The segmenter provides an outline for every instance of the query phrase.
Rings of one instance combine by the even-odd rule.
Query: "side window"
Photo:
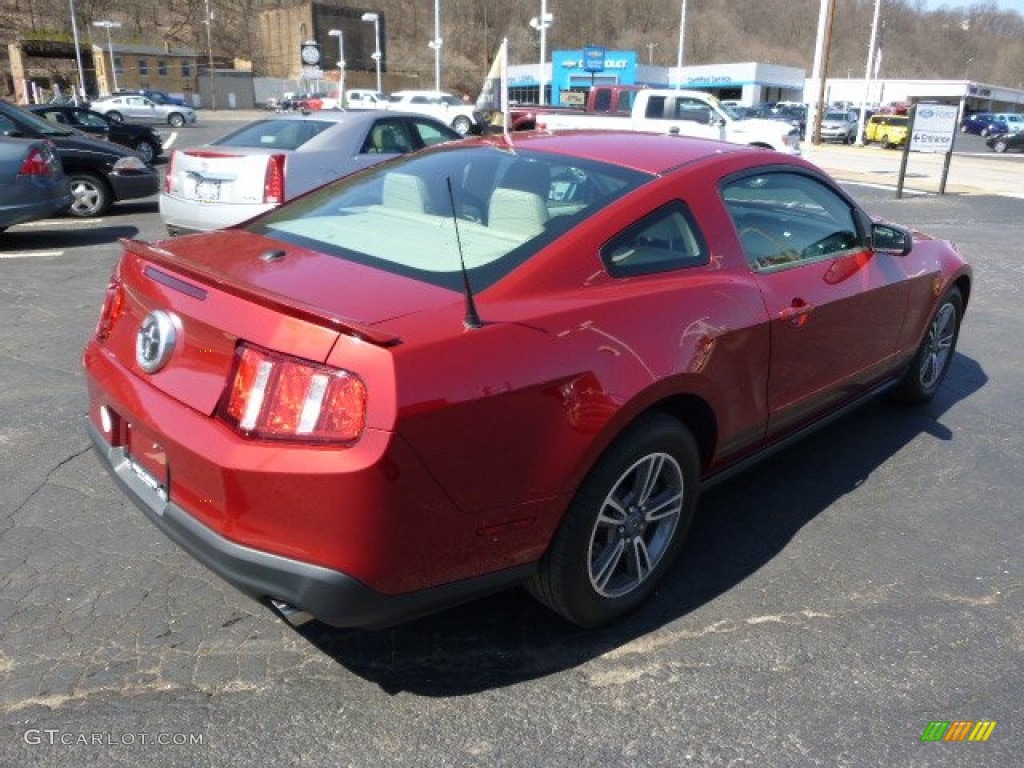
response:
[[[709,263],[708,250],[691,214],[683,203],[675,201],[650,214],[611,240],[602,248],[601,257],[610,274],[615,277],[623,277],[650,274],[703,265]]]
[[[409,125],[418,136],[424,146],[430,146],[450,140],[451,136],[449,133],[443,132],[435,125],[436,124],[412,120]]]
[[[611,92],[606,89],[600,89],[595,93],[594,110],[603,112],[607,111],[611,103]]]
[[[754,271],[772,271],[814,261],[863,247],[854,212],[849,203],[836,192],[817,179],[797,173],[777,172],[744,177],[726,184],[722,190],[722,195],[749,264]]]
[[[695,99],[687,98],[680,98],[676,100],[675,111],[675,118],[680,120],[689,121],[704,125],[709,125],[711,118],[711,110],[705,103]]]
[[[664,112],[666,98],[663,96],[650,96],[645,109],[645,117],[651,119],[662,119],[665,117]]]

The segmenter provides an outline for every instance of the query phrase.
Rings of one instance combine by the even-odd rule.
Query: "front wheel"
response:
[[[574,623],[587,628],[600,626],[636,608],[652,592],[685,538],[696,507],[700,459],[696,443],[690,431],[677,420],[662,414],[653,414],[643,418],[613,443],[592,469],[578,491],[536,573],[526,586],[539,601]]]
[[[81,173],[71,174],[70,183],[73,199],[68,212],[72,216],[78,218],[89,218],[103,215],[110,207],[113,201],[113,195],[105,180],[95,174]]]
[[[168,122],[172,127],[179,128],[185,124],[185,120],[184,116],[179,113],[173,113],[168,116]]]
[[[122,114],[116,111],[112,111],[105,114],[112,122],[117,123],[123,123],[124,119]]]
[[[1005,153],[1008,148],[1008,143],[1004,140],[1000,139],[995,142],[992,147],[995,152],[1000,153]]]
[[[910,403],[922,403],[932,399],[945,377],[954,356],[963,310],[963,299],[959,289],[954,287],[943,298],[931,320],[924,338],[904,377],[893,391],[893,397],[900,401]]]

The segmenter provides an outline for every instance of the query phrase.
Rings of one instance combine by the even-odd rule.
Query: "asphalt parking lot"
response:
[[[1022,575],[1024,348],[1024,199],[991,195],[953,172],[949,195],[893,195],[891,162],[874,169],[877,149],[824,148],[812,160],[832,163],[867,210],[956,242],[975,266],[975,287],[950,375],[935,402],[917,410],[876,402],[705,495],[691,538],[656,600],[622,624],[592,633],[569,627],[517,589],[378,634],[310,626],[297,633],[217,579],[171,544],[120,495],[90,452],[85,432],[85,392],[79,356],[96,318],[120,237],[158,238],[163,233],[153,200],[121,205],[99,223],[53,222],[11,229],[0,244],[0,765],[357,766],[775,766],[1005,766],[1019,764],[1024,745],[1024,579]],[[931,721],[996,721],[986,742],[921,742]],[[934,168],[914,162],[914,188],[933,190]],[[1005,166],[1024,192],[1024,163]]]

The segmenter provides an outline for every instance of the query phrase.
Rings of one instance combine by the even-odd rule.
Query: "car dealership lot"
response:
[[[859,185],[848,188],[871,211],[957,242],[975,266],[976,286],[950,377],[932,405],[911,411],[877,402],[706,494],[691,539],[656,600],[621,625],[590,633],[571,628],[516,590],[379,634],[311,627],[297,634],[177,550],[117,492],[88,449],[80,350],[93,328],[119,237],[162,237],[155,200],[122,204],[90,226],[16,227],[0,241],[0,254],[41,254],[0,260],[0,531],[4,590],[0,594],[0,764],[21,765],[629,765],[1009,765],[1022,748],[1021,498],[1024,443],[1020,433],[1024,274],[1017,245],[1024,234],[1024,201],[976,193],[894,199],[892,190]],[[935,720],[994,720],[999,723],[984,744],[921,743],[923,730]],[[837,147],[858,181],[892,184],[890,165],[875,170],[866,159],[897,155],[875,148]],[[907,185],[929,189],[931,168],[914,156]],[[949,184],[967,186],[955,158]]]

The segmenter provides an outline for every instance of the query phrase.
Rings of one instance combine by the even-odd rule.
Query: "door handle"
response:
[[[791,305],[782,309],[778,314],[779,319],[788,320],[794,325],[801,326],[807,322],[809,314],[813,311],[814,306],[801,299],[797,298],[792,301]]]

